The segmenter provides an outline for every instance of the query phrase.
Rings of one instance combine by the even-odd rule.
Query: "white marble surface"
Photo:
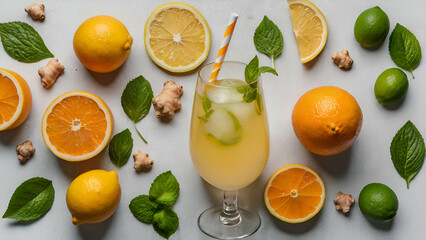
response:
[[[43,90],[37,70],[49,60],[28,64],[16,62],[0,48],[0,66],[20,73],[29,83],[33,96],[32,112],[24,124],[13,130],[0,133],[0,213],[5,211],[11,195],[18,185],[30,177],[41,176],[52,180],[56,193],[54,205],[44,217],[30,224],[17,224],[8,219],[0,220],[0,239],[160,239],[151,226],[140,222],[134,218],[128,208],[129,201],[138,195],[147,193],[154,176],[171,169],[181,184],[180,196],[173,208],[180,217],[180,228],[170,239],[210,239],[197,228],[196,219],[203,210],[220,202],[220,191],[203,182],[193,167],[189,152],[188,142],[193,93],[196,80],[196,73],[180,76],[170,75],[156,66],[146,54],[143,42],[143,27],[153,9],[168,1],[125,0],[60,1],[46,0],[46,21],[42,23],[32,21],[23,10],[33,1],[4,1],[0,11],[0,22],[19,20],[26,22],[35,27],[44,39],[47,46],[65,66],[66,72],[50,90]],[[226,59],[247,62],[257,54],[262,65],[270,65],[269,59],[255,50],[252,40],[253,32],[265,14],[282,29],[285,43],[283,53],[276,61],[279,77],[265,74],[263,78],[270,127],[271,149],[269,161],[263,173],[255,183],[240,191],[240,204],[257,210],[263,221],[259,231],[249,239],[423,239],[426,210],[426,170],[422,170],[412,182],[409,190],[394,168],[390,158],[389,148],[393,135],[409,118],[426,137],[426,115],[424,108],[426,87],[424,61],[414,72],[415,80],[409,75],[410,86],[407,97],[397,109],[386,109],[376,102],[373,91],[375,79],[383,70],[395,66],[388,53],[388,37],[381,47],[373,51],[361,48],[354,39],[353,28],[356,17],[365,9],[378,5],[390,16],[391,32],[397,22],[409,28],[425,47],[426,37],[426,23],[423,19],[426,1],[364,0],[360,1],[316,0],[315,4],[322,10],[328,20],[329,32],[327,43],[322,53],[314,64],[306,67],[300,63],[287,5],[285,0],[206,1],[186,0],[202,13],[209,23],[212,34],[211,52],[206,62],[214,61],[230,12],[235,11],[241,15]],[[134,150],[140,149],[149,153],[156,162],[150,173],[135,174],[132,161],[118,170],[122,191],[121,202],[115,214],[105,222],[77,227],[73,225],[65,201],[66,188],[75,176],[90,169],[98,168],[116,170],[105,151],[92,160],[79,163],[69,163],[56,158],[43,143],[40,131],[42,114],[50,102],[60,94],[74,90],[89,91],[104,99],[111,108],[115,119],[115,134],[129,127],[135,139]],[[358,100],[364,115],[364,123],[359,138],[351,148],[340,155],[329,157],[315,156],[303,148],[295,136],[291,124],[291,111],[298,98],[309,89],[325,85],[338,86],[348,91]],[[281,222],[269,214],[263,203],[263,192],[266,181],[275,170],[290,163],[301,163],[313,168],[324,180],[327,191],[326,201],[322,210],[316,217],[306,223],[293,225]],[[134,39],[132,51],[126,63],[118,70],[109,74],[94,74],[85,69],[76,58],[72,48],[72,40],[75,30],[86,18],[104,13],[118,18],[126,25]],[[182,109],[169,124],[163,124],[155,118],[153,109],[137,126],[149,142],[148,146],[140,140],[121,108],[120,97],[126,83],[141,74],[150,81],[156,95],[160,92],[164,81],[171,79],[183,85]],[[383,225],[373,225],[364,218],[356,204],[348,217],[335,210],[332,200],[339,190],[350,193],[356,198],[363,186],[372,182],[383,182],[395,191],[399,199],[399,211],[393,222]],[[25,165],[20,165],[16,157],[15,146],[28,139],[32,140],[37,150],[35,156]],[[351,71],[341,71],[330,59],[332,52],[347,48],[355,62]]]

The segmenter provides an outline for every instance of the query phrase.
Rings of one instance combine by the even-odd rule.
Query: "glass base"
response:
[[[199,216],[198,221],[198,225],[201,231],[207,235],[214,238],[219,239],[239,239],[244,238],[253,234],[258,230],[261,224],[261,220],[259,216],[256,212],[239,208],[237,209],[240,214],[240,218],[235,221],[230,222],[225,225],[221,220],[221,215],[223,208],[222,206],[216,206],[218,207],[213,207],[206,210]]]

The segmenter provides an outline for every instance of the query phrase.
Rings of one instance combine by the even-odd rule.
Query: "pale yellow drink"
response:
[[[191,123],[190,142],[190,148],[192,159],[197,170],[202,178],[217,188],[224,190],[236,190],[244,187],[256,180],[263,170],[269,155],[269,133],[262,92],[258,90],[258,95],[255,100],[248,102],[244,101],[243,94],[238,91],[236,86],[248,85],[240,80],[228,80],[215,82],[215,85],[225,85],[226,86],[197,85],[195,96]],[[206,117],[206,103],[210,102],[212,113]]]

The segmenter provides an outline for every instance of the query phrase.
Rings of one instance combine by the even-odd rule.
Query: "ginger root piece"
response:
[[[181,108],[181,103],[179,99],[183,92],[183,87],[170,80],[165,82],[162,92],[158,96],[154,97],[152,101],[155,111],[156,117],[164,121],[169,121],[173,118],[175,111],[180,110]]]
[[[16,149],[18,156],[18,158],[21,163],[22,164],[26,163],[27,160],[31,158],[35,151],[35,149],[33,146],[31,141],[28,140],[23,143],[17,146]]]
[[[350,210],[351,206],[355,201],[353,197],[349,194],[345,194],[340,191],[339,191],[336,198],[334,200],[336,210],[340,210],[344,213],[348,213]]]
[[[145,171],[149,171],[152,167],[154,163],[153,158],[152,160],[149,156],[149,154],[141,152],[139,149],[137,152],[133,154],[134,162],[134,167],[137,172]]]
[[[45,17],[45,8],[44,4],[36,3],[32,4],[32,5],[25,8],[25,12],[27,12],[30,17],[34,20],[39,21],[44,21]]]
[[[342,51],[333,53],[332,57],[331,57],[335,64],[339,66],[338,67],[343,69],[348,70],[350,69],[353,63],[353,60],[350,58],[348,50],[344,49]]]
[[[44,88],[50,88],[56,81],[60,74],[61,75],[64,71],[64,66],[60,63],[59,63],[57,59],[51,59],[45,67],[41,67],[38,71],[39,75],[40,75],[42,84]]]

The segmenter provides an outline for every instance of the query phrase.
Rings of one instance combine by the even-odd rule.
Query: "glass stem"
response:
[[[235,225],[241,222],[241,218],[240,214],[238,210],[237,199],[237,190],[231,191],[225,191],[224,189],[223,194],[223,209],[221,213],[219,218],[222,223],[229,226]]]

